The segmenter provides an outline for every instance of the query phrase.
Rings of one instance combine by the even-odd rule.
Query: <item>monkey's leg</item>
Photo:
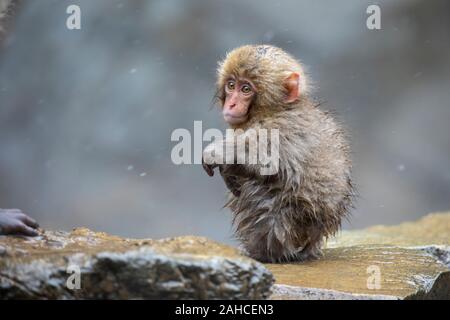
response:
[[[322,231],[318,230],[308,230],[309,238],[307,242],[302,249],[295,254],[292,258],[292,261],[304,261],[317,259],[323,256],[322,250],[323,240],[324,235]]]
[[[316,226],[313,227],[298,225],[293,229],[295,222],[291,220],[281,217],[280,212],[267,212],[262,214],[256,215],[246,212],[244,216],[240,217],[241,225],[245,228],[242,230],[238,230],[238,234],[243,241],[244,246],[251,257],[262,262],[270,262],[274,263],[287,262],[298,262],[316,259],[321,257],[322,253],[321,249],[324,235],[324,230]]]

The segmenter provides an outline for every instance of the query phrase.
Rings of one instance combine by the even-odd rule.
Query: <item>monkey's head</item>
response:
[[[237,48],[228,53],[225,59],[219,63],[217,84],[218,96],[222,106],[223,117],[228,124],[235,127],[245,124],[250,119],[256,117],[263,117],[274,113],[299,102],[308,92],[307,80],[301,64],[289,54],[279,48],[267,45],[248,45]]]

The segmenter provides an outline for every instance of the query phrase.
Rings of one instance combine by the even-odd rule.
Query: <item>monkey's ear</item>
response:
[[[292,103],[296,101],[299,97],[300,94],[299,89],[299,74],[295,72],[293,72],[285,81],[284,85],[287,90],[287,95],[284,101],[286,103]]]

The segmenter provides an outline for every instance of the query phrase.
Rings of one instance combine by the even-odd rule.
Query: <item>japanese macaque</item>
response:
[[[39,226],[36,221],[18,209],[0,209],[0,235],[16,235],[35,236],[39,235],[37,229]]]
[[[210,177],[214,175],[214,169],[218,168],[230,192],[229,199],[225,206],[232,209],[236,238],[241,241],[244,251],[251,257],[263,262],[303,261],[320,257],[323,241],[340,229],[342,219],[346,217],[352,201],[353,191],[351,180],[351,163],[349,155],[350,150],[343,131],[328,113],[319,109],[309,97],[309,83],[301,63],[280,48],[267,45],[248,45],[232,50],[218,66],[217,95],[224,119],[235,132],[235,137],[214,141],[203,151],[203,167]],[[254,138],[258,139],[260,129],[272,130],[277,129],[279,133],[277,143],[278,156],[275,173],[267,175],[260,169],[267,168],[267,163],[249,163],[249,141],[239,150],[235,146],[236,137]],[[234,148],[234,163],[217,161],[217,155],[229,149]],[[273,142],[269,139],[267,149],[271,149]]]

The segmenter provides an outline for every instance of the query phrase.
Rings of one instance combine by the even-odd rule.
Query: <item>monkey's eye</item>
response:
[[[234,91],[235,89],[235,82],[233,80],[229,80],[226,85],[226,89],[229,91]]]
[[[246,84],[242,86],[241,91],[245,94],[249,94],[252,90],[253,89],[249,86],[251,85]]]

